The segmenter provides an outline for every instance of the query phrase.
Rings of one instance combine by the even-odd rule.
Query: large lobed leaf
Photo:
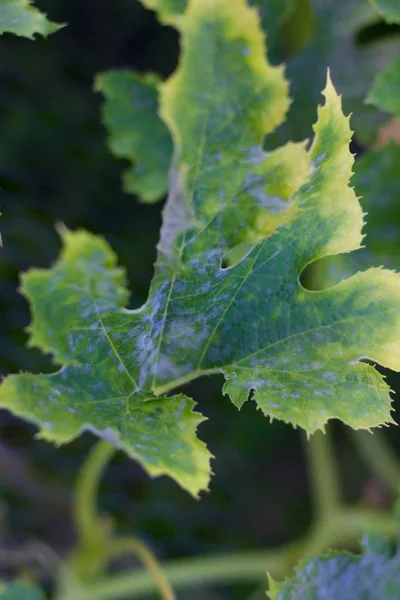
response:
[[[39,425],[41,437],[59,443],[67,442],[86,428],[109,440],[142,463],[151,475],[166,473],[195,495],[208,484],[210,455],[194,434],[201,417],[192,411],[193,402],[184,395],[167,396],[174,388],[201,375],[223,373],[226,380],[224,390],[239,408],[251,394],[264,414],[302,427],[309,433],[323,428],[329,418],[339,418],[355,428],[372,427],[391,420],[389,389],[378,372],[361,360],[366,358],[400,370],[400,277],[395,273],[378,269],[367,270],[321,293],[305,290],[298,281],[304,266],[326,255],[358,249],[361,241],[362,213],[353,190],[348,186],[353,160],[349,151],[350,131],[337,94],[328,79],[325,106],[319,110],[314,143],[308,152],[303,144],[290,144],[271,153],[262,152],[264,136],[280,124],[288,108],[287,86],[281,70],[266,63],[264,41],[257,14],[242,0],[193,0],[180,22],[183,50],[178,72],[162,87],[161,114],[173,135],[176,157],[158,250],[156,267],[147,302],[140,310],[128,311],[124,275],[106,241],[84,232],[62,232],[64,252],[51,270],[32,270],[23,277],[23,291],[32,306],[31,344],[53,354],[61,369],[52,375],[19,374],[8,377],[0,389],[0,405]],[[222,259],[240,243],[246,248],[229,268],[221,267]]]
[[[308,559],[296,569],[295,575],[283,583],[271,582],[270,589],[268,593],[270,600],[339,600],[398,600],[400,587],[400,553],[399,548],[393,553],[389,544],[383,539],[375,535],[366,537],[363,544],[364,552],[361,556],[344,553],[333,552],[321,557],[315,557]]]
[[[1,0],[0,5],[0,34],[8,32],[21,36],[27,37],[32,39],[36,33],[46,36],[58,30],[62,26],[47,20],[46,15],[40,12],[37,8],[32,5],[31,0]]]

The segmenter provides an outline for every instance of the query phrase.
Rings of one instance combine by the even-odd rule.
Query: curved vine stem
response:
[[[353,440],[360,454],[366,463],[376,475],[378,475],[385,485],[397,495],[400,490],[400,463],[397,457],[388,444],[381,433],[376,431],[372,433],[360,430],[361,431],[352,431]]]
[[[145,544],[135,537],[122,537],[111,541],[108,545],[108,558],[111,559],[119,555],[132,553],[140,560],[151,576],[155,585],[158,589],[163,600],[176,600],[175,595],[165,575],[163,568],[155,556]]]
[[[363,531],[373,528],[389,537],[395,537],[398,532],[397,520],[391,515],[385,512],[359,507],[347,507],[340,510],[329,519],[322,522],[303,539],[277,549],[217,555],[172,561],[163,564],[163,572],[174,589],[186,589],[218,583],[233,584],[240,582],[260,582],[267,570],[276,579],[283,579],[297,562],[307,554],[323,552],[328,547],[355,547]],[[155,592],[156,585],[151,575],[144,570],[139,569],[102,579],[84,588],[74,589],[70,595],[64,594],[60,600],[120,600],[131,597],[140,598]]]
[[[66,578],[64,583],[69,590],[68,580],[74,581],[73,597],[79,587],[76,577],[70,577],[73,571],[79,578],[92,580],[100,575],[110,560],[120,555],[129,553],[134,554],[148,571],[163,600],[175,600],[175,595],[168,581],[158,560],[147,546],[135,537],[109,538],[98,513],[97,503],[100,480],[108,464],[116,451],[115,446],[101,439],[92,449],[81,468],[77,478],[74,501],[74,517],[78,534],[79,543],[72,555],[69,564],[70,571],[66,570]],[[61,597],[72,592],[65,590]]]
[[[101,541],[103,537],[103,533],[101,524],[98,513],[97,504],[99,484],[102,476],[106,468],[116,451],[116,449],[111,443],[101,440],[94,445],[79,472],[76,482],[73,511],[73,513],[80,543],[81,546],[87,546]]]
[[[337,511],[341,504],[340,484],[337,470],[332,453],[332,443],[329,433],[324,433],[318,430],[305,443],[306,453],[308,460],[308,467],[315,514],[317,521],[328,518]]]

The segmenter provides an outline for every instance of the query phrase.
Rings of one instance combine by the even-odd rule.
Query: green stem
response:
[[[151,576],[155,585],[158,589],[163,600],[176,600],[175,595],[166,577],[161,565],[155,556],[148,547],[148,546],[135,537],[128,537],[112,540],[108,546],[108,558],[111,559],[119,555],[132,553],[140,560],[145,568]]]
[[[74,502],[74,509],[73,513],[80,543],[80,546],[89,546],[99,543],[103,537],[102,529],[98,514],[97,503],[98,491],[100,480],[107,465],[116,451],[116,448],[108,442],[100,440],[93,447],[79,472],[76,483]]]
[[[306,443],[306,452],[308,459],[308,466],[314,505],[315,514],[317,520],[324,520],[337,511],[341,503],[340,494],[340,484],[336,466],[332,454],[332,443],[328,433],[317,431],[310,438]]]
[[[217,583],[232,584],[240,582],[254,582],[261,581],[267,569],[275,579],[281,579],[286,576],[300,558],[309,553],[318,554],[327,548],[354,547],[364,530],[373,528],[390,537],[397,535],[397,520],[391,515],[374,509],[350,507],[341,510],[314,528],[310,534],[303,539],[276,550],[269,550],[193,558],[173,561],[164,564],[163,571],[171,585],[176,589],[189,588]],[[76,590],[70,595],[63,595],[62,600],[118,600],[130,597],[139,598],[154,592],[156,585],[150,574],[140,569],[98,580],[95,584]]]
[[[382,435],[375,431],[373,434],[367,431],[353,431],[353,439],[361,455],[373,472],[377,474],[386,485],[390,489],[397,495],[400,490],[400,463],[394,452],[392,451]]]

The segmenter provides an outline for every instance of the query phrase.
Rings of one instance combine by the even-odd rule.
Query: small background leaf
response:
[[[400,58],[397,58],[384,69],[376,78],[373,88],[370,92],[367,99],[369,103],[373,104],[382,110],[390,113],[400,119]]]
[[[103,106],[103,121],[109,132],[109,145],[115,156],[130,160],[135,165],[124,174],[124,190],[129,193],[137,194],[144,202],[154,202],[165,196],[168,190],[168,177],[173,148],[170,133],[158,115],[158,87],[160,80],[156,75],[148,75],[140,76],[129,70],[119,70],[97,75],[95,87],[104,95],[105,99]]]
[[[33,39],[34,34],[38,33],[45,36],[54,32],[61,28],[62,26],[47,20],[46,16],[33,6],[30,0],[1,0],[0,7],[0,34],[8,32]]]
[[[389,544],[377,536],[370,536],[365,538],[363,545],[364,551],[362,556],[333,552],[321,557],[314,557],[306,560],[297,568],[293,577],[282,583],[271,582],[268,594],[271,600],[339,600],[398,600],[400,585],[400,553],[399,548],[393,553]]]

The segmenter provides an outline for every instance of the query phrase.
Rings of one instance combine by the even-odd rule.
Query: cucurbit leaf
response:
[[[288,107],[287,85],[281,68],[269,66],[258,14],[242,0],[193,0],[179,22],[183,52],[178,72],[161,88],[161,113],[173,136],[176,156],[170,193],[166,206],[154,276],[146,303],[138,310],[126,310],[127,294],[123,273],[105,240],[86,233],[63,232],[64,250],[51,270],[33,270],[23,277],[23,290],[32,307],[31,343],[52,354],[62,370],[50,375],[12,375],[0,387],[0,405],[39,425],[41,436],[62,444],[88,428],[112,442],[140,461],[152,475],[166,473],[195,495],[207,486],[210,455],[194,435],[200,417],[191,411],[191,400],[181,395],[168,397],[168,392],[197,377],[221,372],[227,378],[224,390],[239,408],[251,395],[265,414],[305,428],[309,433],[322,428],[329,418],[338,418],[356,428],[371,427],[390,421],[390,390],[374,367],[359,361],[366,358],[400,371],[400,276],[378,268],[363,272],[321,293],[305,290],[298,280],[306,265],[326,255],[356,250],[361,243],[362,211],[349,182],[353,161],[348,149],[351,133],[339,99],[329,79],[325,90],[326,104],[319,110],[313,145],[307,152],[303,144],[288,146],[270,153],[262,152],[264,137],[283,121]],[[270,213],[272,207],[290,197],[291,219],[263,239],[244,239],[251,244],[228,269],[220,265],[225,254],[244,241],[243,237],[258,218]],[[293,152],[302,157],[304,172],[296,178],[288,164]]]

